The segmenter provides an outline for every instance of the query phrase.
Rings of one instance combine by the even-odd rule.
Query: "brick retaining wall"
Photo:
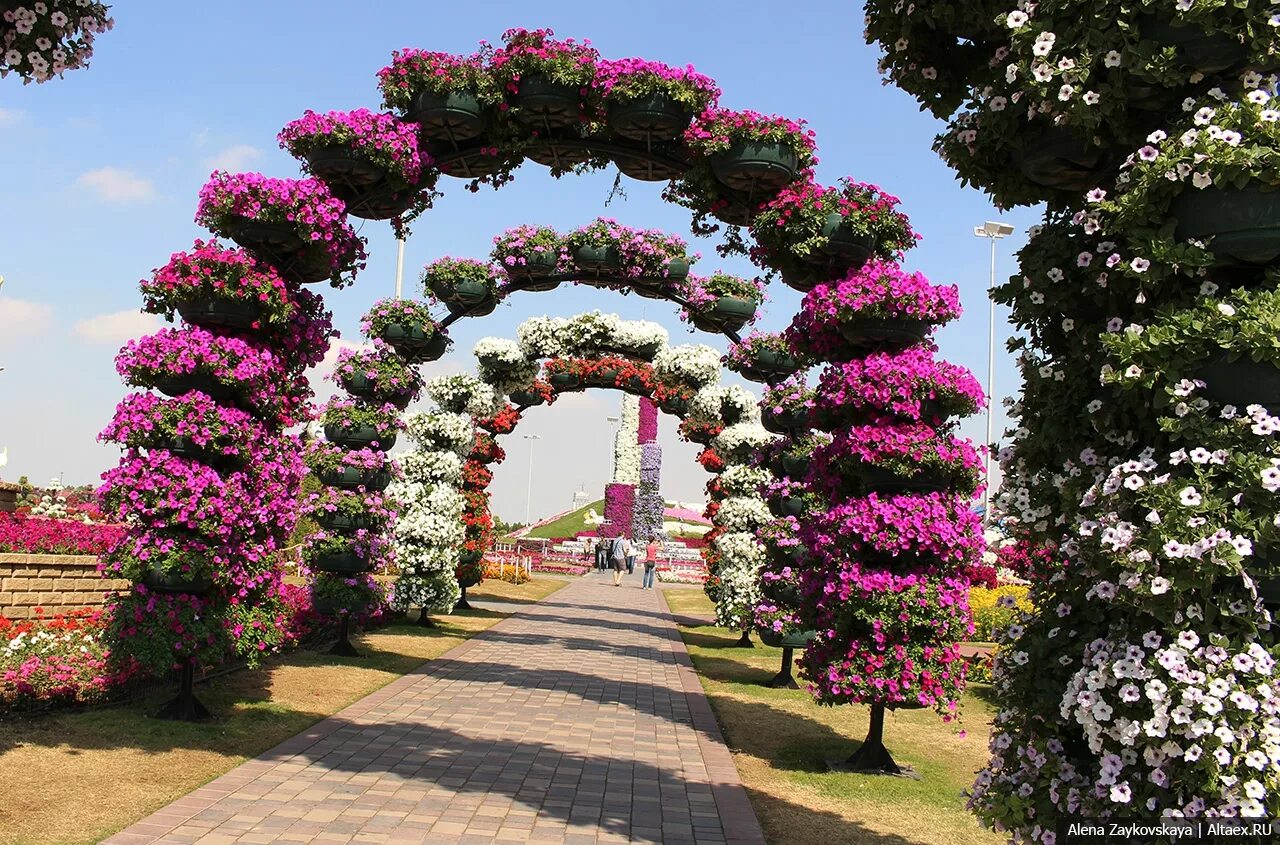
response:
[[[102,607],[105,592],[124,590],[129,584],[125,580],[101,578],[97,571],[97,558],[93,556],[44,555],[0,553],[0,614],[16,620],[35,617],[34,608],[38,606],[50,613],[84,607]]]

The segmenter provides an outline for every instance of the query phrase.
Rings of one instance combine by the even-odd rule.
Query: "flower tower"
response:
[[[198,241],[191,251],[177,253],[142,286],[145,310],[184,322],[128,344],[117,357],[117,369],[127,384],[156,391],[127,395],[102,437],[126,447],[120,466],[104,474],[103,496],[117,520],[132,525],[128,536],[104,561],[107,573],[135,581],[134,589],[112,600],[112,625],[118,653],[155,672],[177,667],[183,675],[180,694],[161,715],[187,720],[208,715],[191,693],[194,672],[234,655],[253,662],[282,644],[289,627],[281,597],[280,555],[297,519],[297,496],[303,470],[298,439],[284,430],[309,419],[311,392],[302,371],[323,359],[332,331],[320,298],[300,285],[323,280],[341,286],[362,261],[362,244],[346,222],[341,204],[318,182],[268,179],[252,174],[216,174],[202,191],[197,219],[218,234],[234,235],[255,249],[230,249],[215,241]]]
[[[623,396],[619,426],[614,438],[612,480],[605,486],[604,521],[599,531],[603,537],[632,537],[634,514],[638,505],[637,487],[641,479],[641,446],[639,442],[640,420],[640,399],[629,394]]]
[[[636,487],[631,536],[636,541],[642,544],[648,542],[662,530],[664,503],[660,488],[660,477],[662,461],[662,448],[657,442],[658,420],[658,409],[651,398],[645,396],[638,399],[638,424],[637,437],[639,452],[638,483]]]
[[[1017,342],[1025,386],[1011,410],[1019,425],[1000,457],[1005,476],[998,503],[1012,529],[1056,563],[1039,574],[1032,595],[1037,610],[1006,631],[994,675],[998,710],[989,763],[975,784],[970,804],[981,819],[1019,842],[1053,843],[1065,817],[1274,817],[1280,810],[1280,683],[1276,681],[1277,534],[1275,494],[1280,490],[1280,452],[1273,438],[1280,401],[1275,313],[1280,245],[1275,224],[1277,127],[1276,77],[1280,22],[1271,3],[1180,2],[1176,4],[1083,2],[1020,5],[1011,11],[951,4],[932,30],[934,46],[964,38],[973,76],[951,80],[938,149],[965,181],[985,189],[1003,206],[1047,201],[1047,216],[1020,255],[1020,274],[996,291],[1026,335]],[[956,56],[930,47],[921,16],[874,2],[870,33],[884,44],[911,41],[915,73],[892,51],[885,69],[917,97],[930,85],[917,70],[942,67]]]

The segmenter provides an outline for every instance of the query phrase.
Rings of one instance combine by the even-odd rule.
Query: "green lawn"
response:
[[[260,669],[235,672],[197,686],[197,695],[216,717],[209,723],[195,724],[161,721],[150,718],[172,691],[160,691],[139,702],[0,722],[0,845],[74,845],[97,842],[374,691],[499,621],[506,614],[478,609],[434,617],[437,627],[429,630],[404,622],[352,638],[362,657],[338,658],[321,651],[301,650],[282,655]],[[539,577],[519,587],[492,580],[467,590],[469,599],[525,603],[540,600],[572,582],[562,579]]]
[[[531,530],[526,536],[533,539],[548,539],[571,538],[579,532],[589,530],[586,520],[587,511],[594,509],[598,515],[603,511],[604,500],[600,500],[591,503],[556,520],[543,526]]]
[[[988,689],[974,684],[964,701],[960,727],[945,723],[931,710],[891,712],[886,719],[886,744],[899,762],[909,764],[922,776],[922,780],[831,773],[825,761],[845,758],[855,750],[868,728],[866,707],[820,707],[806,690],[773,690],[761,685],[779,669],[781,650],[759,644],[750,649],[736,648],[737,632],[710,626],[681,626],[682,635],[733,754],[736,765],[771,845],[997,845],[1005,840],[982,829],[965,809],[961,794],[985,760],[992,707],[982,698]],[[713,606],[700,590],[663,590],[664,597],[675,615],[710,615]]]

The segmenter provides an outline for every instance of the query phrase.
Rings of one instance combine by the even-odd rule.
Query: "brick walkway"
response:
[[[659,606],[657,594],[638,590],[638,574],[618,588],[594,573],[510,618],[265,754],[237,768],[106,841],[112,845],[152,843],[428,843],[432,845],[484,845],[491,842],[588,843],[620,842],[763,845],[763,836],[675,626]]]

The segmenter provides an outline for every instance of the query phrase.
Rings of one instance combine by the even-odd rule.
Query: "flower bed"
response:
[[[125,531],[122,525],[56,519],[34,518],[0,512],[0,552],[30,554],[77,555],[101,555],[107,553],[123,538]]]

